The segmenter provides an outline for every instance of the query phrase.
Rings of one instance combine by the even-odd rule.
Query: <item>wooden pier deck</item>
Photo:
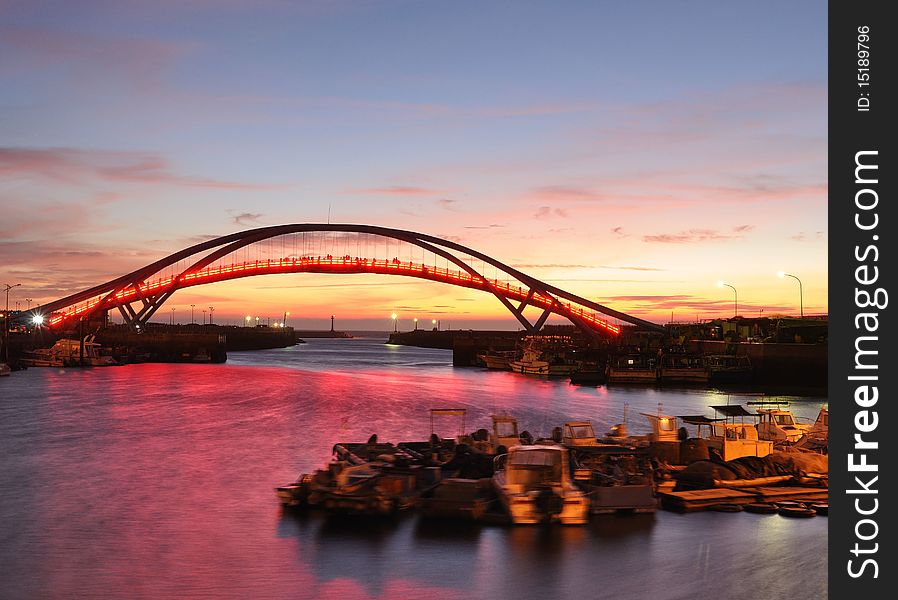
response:
[[[703,510],[715,505],[724,504],[744,504],[762,502],[777,502],[789,500],[796,501],[821,501],[825,502],[828,498],[828,490],[824,488],[803,487],[795,486],[759,486],[757,487],[731,488],[718,488],[673,492],[664,492],[659,494],[661,505],[665,509],[681,512],[691,512]]]

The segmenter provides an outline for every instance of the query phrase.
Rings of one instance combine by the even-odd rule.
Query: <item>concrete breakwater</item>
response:
[[[822,388],[826,387],[828,368],[828,345],[824,343],[733,342],[709,340],[688,340],[679,345],[682,351],[706,356],[717,355],[748,356],[753,369],[752,386],[767,386],[813,388]],[[486,352],[512,351],[519,348],[521,339],[527,334],[521,331],[433,331],[420,330],[390,334],[388,343],[434,348],[453,349],[453,366],[478,366],[477,355]],[[644,353],[648,356],[656,357],[659,350],[664,351],[665,347],[661,340],[634,345],[632,338],[627,345],[610,342],[597,346],[590,346],[584,341],[573,335],[570,348],[602,364],[615,353],[630,352]]]

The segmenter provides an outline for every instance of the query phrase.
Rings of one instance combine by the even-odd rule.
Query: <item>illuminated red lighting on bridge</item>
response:
[[[179,276],[176,283],[178,289],[254,275],[306,272],[348,274],[366,273],[404,275],[486,291],[494,292],[510,300],[523,301],[538,308],[549,309],[556,314],[577,319],[596,330],[602,330],[615,335],[620,334],[620,328],[571,303],[559,303],[554,299],[536,293],[530,294],[528,288],[471,275],[470,273],[416,263],[362,258],[337,257],[262,260],[208,268]],[[175,283],[175,277],[166,277],[147,282],[139,286],[139,291],[133,286],[116,292],[110,296],[102,296],[54,314],[48,321],[52,327],[66,319],[86,314],[99,308],[106,310],[115,307],[117,303],[127,303],[170,287]]]

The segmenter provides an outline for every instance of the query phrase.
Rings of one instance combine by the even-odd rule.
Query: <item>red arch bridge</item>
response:
[[[51,328],[61,328],[102,311],[118,310],[131,327],[139,330],[176,291],[185,288],[257,275],[300,272],[345,274],[368,273],[413,277],[480,290],[494,295],[515,317],[528,332],[538,332],[551,314],[561,315],[590,335],[615,336],[621,331],[619,325],[609,322],[608,318],[662,332],[662,327],[573,294],[534,278],[475,250],[442,238],[414,232],[368,225],[342,224],[293,224],[259,228],[232,234],[199,243],[118,278],[32,309],[22,316],[43,315]],[[533,321],[524,314],[528,307],[535,308],[538,315]]]

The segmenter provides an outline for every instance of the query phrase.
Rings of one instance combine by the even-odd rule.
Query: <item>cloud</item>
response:
[[[630,237],[628,236],[630,235],[624,232],[624,228],[622,226],[618,226],[611,229],[610,230],[614,235],[620,238]]]
[[[493,224],[488,225],[480,226],[464,226],[464,229],[469,229],[473,230],[482,229],[489,229],[502,228],[506,225]]]
[[[547,206],[540,206],[534,216],[535,218],[540,219],[550,218],[555,216],[564,218],[568,217],[568,212],[564,209],[558,208],[554,208]]]
[[[246,212],[233,216],[233,221],[235,224],[242,225],[258,224],[260,218],[264,215],[261,213],[251,213]]]
[[[742,236],[736,236],[724,234],[716,230],[706,229],[693,229],[672,234],[660,234],[643,236],[643,241],[651,243],[672,243],[676,244],[701,242],[710,241],[717,241],[740,238]]]
[[[452,199],[442,198],[435,202],[443,209],[452,211],[457,201]]]
[[[281,185],[253,184],[190,176],[174,172],[169,161],[160,155],[146,152],[84,150],[69,148],[36,148],[0,147],[0,175],[8,178],[35,177],[66,184],[73,184],[94,181],[122,183],[151,184],[222,189],[257,190],[277,188]]]
[[[754,225],[741,225],[739,226],[733,227],[732,231],[739,233],[752,231],[755,227]]]
[[[645,271],[665,271],[665,269],[647,267],[627,266],[593,265],[562,263],[519,263],[509,265],[515,268],[556,268],[603,269],[622,270]]]
[[[534,188],[531,192],[531,196],[539,200],[549,202],[556,203],[560,201],[581,202],[586,202],[601,201],[606,199],[602,195],[588,188],[566,185],[551,185]]]
[[[351,189],[348,193],[375,195],[415,196],[429,196],[442,194],[445,191],[409,185],[397,185],[388,187],[376,188],[371,188]]]

